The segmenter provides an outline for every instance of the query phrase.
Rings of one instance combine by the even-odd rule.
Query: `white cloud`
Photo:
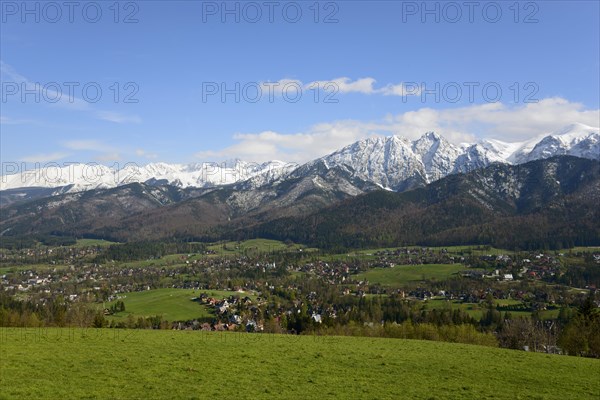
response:
[[[107,162],[123,160],[126,157],[133,157],[133,155],[151,160],[158,158],[158,154],[139,148],[134,150],[111,145],[105,143],[99,140],[89,139],[84,139],[80,140],[74,140],[64,141],[60,143],[61,146],[72,151],[83,152],[92,152],[94,161],[103,162]]]
[[[306,83],[299,80],[286,78],[273,82],[261,82],[261,89],[266,93],[272,93],[275,95],[281,95],[284,90],[290,90],[290,86],[299,87],[304,91],[315,90],[323,90],[332,93],[332,92],[344,94],[349,93],[359,93],[368,95],[381,94],[391,96],[400,96],[419,95],[421,91],[418,85],[400,83],[398,84],[388,84],[378,88],[374,87],[377,81],[371,77],[360,78],[354,81],[350,78],[346,77],[341,77],[330,80],[318,80]]]
[[[0,74],[7,76],[10,79],[16,82],[26,82],[27,80],[24,76],[20,74],[9,65],[4,62],[0,59]]]
[[[0,75],[8,79],[3,79],[6,83],[17,84],[19,88],[14,96],[18,96],[18,99],[21,100],[20,92],[24,89],[30,92],[35,92],[38,98],[37,102],[44,98],[44,102],[51,106],[59,107],[76,111],[84,111],[89,113],[98,119],[117,123],[140,123],[142,119],[138,116],[130,116],[108,111],[94,110],[90,103],[73,95],[69,87],[62,87],[56,83],[48,83],[44,86],[39,83],[30,81],[29,79],[19,73],[11,66],[0,60]],[[7,122],[3,119],[1,124],[9,124],[11,121]]]
[[[586,110],[583,104],[571,102],[562,98],[555,97],[543,99],[536,103],[508,106],[501,103],[492,103],[452,109],[436,110],[425,108],[415,111],[402,114],[396,117],[396,122],[402,125],[429,130],[434,130],[446,134],[460,134],[469,133],[478,137],[493,138],[510,142],[521,141],[552,132],[574,122],[578,122],[592,126],[598,126],[600,122],[600,110]]]
[[[119,161],[122,159],[121,155],[117,152],[112,152],[108,153],[105,153],[97,155],[94,159],[97,161],[102,163]]]
[[[420,95],[422,90],[420,85],[413,83],[401,83],[396,85],[390,84],[377,91],[387,96],[399,96],[403,97]]]
[[[96,112],[97,118],[107,121],[117,123],[141,123],[141,119],[139,116],[131,115],[131,116],[109,111],[101,111]]]
[[[508,106],[500,103],[495,103],[440,110],[424,108],[395,115],[389,115],[377,121],[344,120],[314,125],[304,132],[287,134],[270,131],[255,133],[238,133],[232,137],[237,143],[224,149],[199,152],[195,157],[207,161],[217,161],[221,159],[239,158],[247,161],[260,162],[275,159],[292,162],[304,162],[325,155],[353,142],[367,137],[396,135],[414,139],[429,131],[436,131],[454,143],[472,142],[484,138],[493,138],[510,142],[521,141],[552,132],[572,123],[577,122],[596,127],[600,124],[600,110],[587,110],[581,103],[573,103],[561,98],[547,98],[533,104]]]
[[[374,78],[366,77],[368,78],[361,78],[354,81],[347,77],[343,77],[327,81],[314,81],[305,85],[306,89],[314,88],[312,89],[318,88],[327,90],[332,85],[341,93],[352,93],[373,94],[377,92],[374,88],[376,81]]]
[[[94,160],[102,163],[105,162],[111,162],[121,160],[122,158],[117,148],[114,147],[97,140],[71,140],[69,141],[61,142],[62,146],[70,150],[82,152],[87,151],[95,153]]]
[[[44,98],[49,105],[60,106],[80,111],[90,109],[89,103],[74,96],[70,96],[68,92],[63,93],[63,88],[59,86],[57,91],[57,83],[49,83],[44,86],[40,83],[31,81],[27,78],[19,73],[11,66],[0,60],[0,75],[3,75],[9,79],[5,79],[5,83],[15,84],[19,86],[16,96],[22,101],[20,93],[23,89],[28,91],[28,93],[35,93],[38,98],[36,101],[39,101]]]
[[[0,125],[19,125],[30,124],[34,124],[37,123],[33,120],[25,119],[16,119],[0,115]]]
[[[149,159],[156,159],[158,158],[158,154],[148,152],[142,149],[137,149],[135,152],[135,154],[139,157],[143,157]]]
[[[20,161],[31,163],[45,163],[60,160],[65,158],[69,156],[69,154],[64,152],[53,152],[55,153],[42,154],[32,155],[23,157]]]
[[[107,152],[112,152],[116,150],[113,147],[96,140],[71,140],[69,141],[62,142],[62,145],[66,148],[71,150],[82,151]]]

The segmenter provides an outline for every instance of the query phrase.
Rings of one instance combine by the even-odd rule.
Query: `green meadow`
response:
[[[124,302],[125,306],[125,311],[116,313],[108,318],[118,322],[126,319],[130,314],[136,317],[140,317],[162,316],[164,320],[172,321],[176,321],[196,319],[206,319],[214,316],[210,312],[208,307],[193,299],[204,293],[211,297],[221,299],[226,298],[232,295],[243,297],[247,296],[252,298],[256,297],[249,293],[244,293],[229,291],[203,290],[181,289],[168,288],[166,289],[159,289],[137,292],[133,292],[122,294],[118,300]],[[106,303],[107,307],[114,303]]]
[[[441,280],[446,279],[459,272],[467,269],[463,264],[425,264],[423,265],[397,265],[392,268],[375,268],[363,273],[355,275],[355,279],[360,280],[367,280],[371,283],[378,283],[384,286],[395,287],[401,286],[409,282],[431,280]]]
[[[1,328],[0,399],[51,399],[68,398],[91,399],[251,399],[266,398],[291,399],[598,399],[600,391],[600,360],[540,354],[469,345],[396,339],[305,336],[185,331],[50,328],[46,329]]]
[[[225,242],[215,243],[208,246],[208,250],[210,250],[221,256],[225,256],[230,255],[234,256],[245,255],[257,255],[266,253],[298,251],[301,249],[304,251],[315,249],[306,249],[305,246],[294,244],[287,244],[281,241],[265,239],[251,239],[246,241],[238,242],[233,241]]]
[[[427,309],[431,310],[435,309],[440,310],[450,307],[453,309],[459,309],[466,312],[472,317],[478,320],[482,318],[487,309],[485,304],[471,303],[463,303],[457,300],[450,301],[443,299],[432,299],[425,302]],[[559,309],[553,309],[549,310],[540,311],[540,317],[543,319],[557,318],[560,311]],[[518,300],[507,300],[503,299],[501,300],[494,300],[494,304],[502,306],[507,305],[519,305],[523,303]],[[523,317],[530,318],[532,313],[529,311],[507,311],[514,317]]]
[[[100,247],[104,247],[112,245],[117,243],[102,239],[77,239],[76,243],[74,247],[93,247],[91,246]]]

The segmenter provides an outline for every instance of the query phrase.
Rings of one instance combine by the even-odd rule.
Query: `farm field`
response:
[[[123,262],[118,264],[118,268],[143,268],[155,266],[160,266],[166,268],[174,268],[183,265],[188,261],[191,261],[195,259],[200,259],[207,256],[199,255],[194,255],[190,257],[186,254],[168,254],[170,255],[165,255],[159,258],[142,260]]]
[[[450,303],[452,309],[460,309],[476,319],[480,319],[486,311],[485,305],[474,303],[463,303],[455,300]],[[443,299],[432,299],[426,301],[427,309],[431,310],[435,309],[442,310],[449,305],[447,300]],[[540,313],[541,318],[544,319],[556,318],[560,311],[559,309],[543,310]],[[531,312],[527,311],[509,311],[513,317],[524,317],[528,318],[531,317]],[[518,305],[522,303],[517,300],[495,300],[496,305]]]
[[[203,293],[221,299],[232,295],[255,297],[251,294],[225,291],[182,289],[176,289],[169,288],[165,289],[158,289],[138,292],[134,292],[123,294],[119,300],[124,302],[126,308],[124,312],[118,312],[108,318],[117,321],[125,320],[130,314],[136,317],[162,316],[164,320],[174,321],[211,318],[212,316],[207,307],[192,299]],[[109,306],[114,303],[106,303]]]
[[[39,264],[24,264],[22,265],[15,265],[0,267],[0,274],[4,274],[31,269],[34,269],[42,271],[50,271],[56,268],[59,269],[69,268],[63,265]]]
[[[376,268],[360,274],[355,275],[355,279],[360,280],[367,280],[371,283],[378,283],[384,286],[395,287],[411,282],[416,281],[433,280],[431,279],[440,280],[446,279],[455,274],[468,268],[461,264],[425,264],[423,265],[397,265],[392,268]]]
[[[429,246],[417,246],[395,247],[376,248],[352,251],[348,253],[328,255],[332,259],[345,259],[353,257],[363,259],[375,259],[374,255],[378,252],[383,252],[387,251],[392,252],[407,248],[415,250],[426,248],[435,252],[446,250],[448,254],[461,255],[483,256],[488,255],[513,255],[518,254],[518,251],[479,245],[462,245],[460,246],[439,246],[435,247]],[[575,247],[571,249],[567,249],[547,251],[539,251],[543,253],[563,253],[590,252],[597,251],[600,247]]]
[[[77,239],[76,243],[74,247],[87,247],[94,246],[103,247],[113,245],[118,243],[102,239]]]
[[[298,251],[301,249],[305,251],[313,249],[307,249],[302,245],[293,244],[289,245],[283,242],[277,240],[261,239],[251,239],[240,242],[229,242],[215,243],[208,246],[208,249],[216,253],[216,255],[222,256],[227,255],[238,256],[242,254],[255,255],[262,253],[280,252],[289,251]]]
[[[108,398],[123,399],[193,398],[197,399],[220,398],[254,399],[258,398],[401,399],[595,399],[600,395],[600,381],[592,371],[600,371],[600,360],[530,353],[469,345],[394,339],[276,335],[189,331],[109,330],[58,328],[41,329],[1,328],[0,399]]]
[[[513,254],[514,251],[485,246],[475,245],[465,245],[461,246],[442,246],[438,247],[418,246],[394,247],[376,248],[353,251],[353,252],[335,255],[337,256],[348,257],[360,257],[360,258],[373,256],[376,252],[387,252],[385,251],[393,252],[399,250],[407,249],[417,250],[426,248],[432,251],[437,252],[444,250],[451,254],[461,254],[461,253],[477,255],[486,255]]]
[[[288,245],[283,242],[275,240],[259,239],[252,239],[247,241],[237,242],[232,241],[228,242],[212,243],[207,245],[207,250],[213,252],[213,254],[190,253],[173,254],[165,255],[159,258],[132,261],[120,263],[120,267],[125,268],[142,268],[152,266],[165,266],[166,268],[175,267],[197,260],[203,260],[208,258],[225,257],[229,256],[234,257],[238,257],[242,255],[251,256],[256,256],[262,254],[284,252],[295,252],[301,250],[307,252],[317,250],[303,247],[305,246],[294,244]]]

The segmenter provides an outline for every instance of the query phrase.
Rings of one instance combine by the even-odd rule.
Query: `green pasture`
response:
[[[467,269],[463,264],[424,264],[422,265],[397,265],[392,268],[375,268],[360,274],[355,275],[353,279],[360,280],[368,280],[370,284],[377,283],[383,286],[396,287],[404,285],[410,282],[432,280],[444,280],[458,273]]]
[[[116,321],[124,321],[130,314],[136,317],[140,317],[162,316],[164,320],[175,321],[211,318],[213,315],[208,307],[198,302],[193,300],[204,293],[211,297],[222,299],[231,296],[249,297],[256,298],[253,294],[230,291],[200,290],[167,288],[120,294],[118,301],[123,301],[125,305],[125,311],[114,314],[110,318]],[[107,303],[105,307],[109,307],[113,303]]]
[[[600,360],[551,355],[461,344],[380,338],[304,336],[186,331],[51,328],[47,329],[1,328],[0,333],[0,399],[215,399],[466,399],[597,399],[600,395]]]

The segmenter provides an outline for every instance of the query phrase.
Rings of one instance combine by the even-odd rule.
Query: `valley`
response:
[[[454,400],[507,399],[600,400],[600,2],[582,0],[465,2],[391,1],[112,1],[70,2],[1,0],[0,16],[0,400],[327,399]]]
[[[149,242],[110,244],[98,241],[81,240],[72,246],[3,249],[0,253],[0,305],[0,325],[29,327],[68,326],[126,329],[172,329],[302,334],[346,334],[364,336],[388,336],[386,329],[407,324],[429,326],[438,340],[480,344],[482,339],[489,345],[521,349],[532,345],[543,352],[579,352],[578,347],[561,349],[558,343],[567,343],[566,327],[579,323],[586,301],[594,302],[599,281],[600,247],[547,251],[509,251],[482,246],[438,247],[404,247],[368,250],[337,254],[296,244],[264,240],[208,244]],[[528,325],[532,335],[526,337],[514,336],[507,328],[512,322]],[[469,328],[467,336],[448,335],[439,330],[446,325]],[[576,339],[590,344],[589,354],[598,354],[596,333],[589,332],[593,336]],[[592,318],[589,330],[598,322],[592,309],[585,318]],[[427,335],[417,332],[405,338],[426,339]]]
[[[238,161],[215,171],[233,177],[222,185],[188,166],[149,165],[143,179],[129,179],[111,185],[16,188],[0,191],[0,340],[2,344],[2,378],[13,381],[31,370],[28,365],[46,365],[58,345],[72,350],[55,359],[65,377],[47,375],[31,388],[13,384],[1,394],[7,398],[36,395],[42,386],[45,397],[65,396],[64,386],[52,385],[52,381],[86,382],[69,385],[77,397],[135,396],[135,392],[117,389],[122,379],[141,382],[159,398],[166,395],[198,397],[239,393],[235,388],[226,389],[232,372],[238,382],[255,382],[243,397],[314,395],[395,398],[505,398],[534,395],[549,398],[570,397],[593,398],[599,389],[589,374],[581,382],[579,369],[599,368],[595,359],[600,357],[600,213],[600,160],[591,153],[573,153],[596,145],[597,134],[575,124],[560,134],[522,146],[508,156],[503,144],[492,142],[459,149],[432,132],[413,142],[395,137],[357,142],[330,155],[284,171],[281,163],[256,164],[243,180],[232,175],[233,169],[248,166]],[[349,385],[343,375],[351,368],[360,371],[361,380]],[[124,368],[112,369],[108,355],[118,354]],[[179,384],[157,384],[152,370]],[[399,376],[410,376],[412,385],[393,384]],[[97,378],[87,371],[93,358]],[[480,375],[467,375],[463,368],[476,369]],[[202,393],[193,394],[195,384],[202,386]],[[261,368],[260,378],[252,378],[256,369]],[[14,367],[19,357],[26,367]],[[540,388],[550,375],[553,383]],[[196,167],[208,171],[207,163]],[[175,177],[185,170],[185,179]]]

